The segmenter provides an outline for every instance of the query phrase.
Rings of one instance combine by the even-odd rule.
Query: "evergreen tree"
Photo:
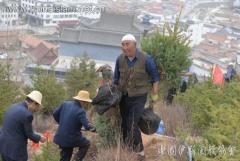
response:
[[[160,73],[161,78],[160,82],[161,88],[159,88],[164,90],[164,94],[167,87],[167,89],[170,87],[178,88],[181,82],[180,72],[183,70],[187,70],[190,66],[191,62],[188,58],[190,54],[189,41],[189,37],[184,37],[183,30],[185,29],[180,27],[180,14],[176,21],[174,28],[172,30],[168,22],[165,23],[163,29],[162,33],[160,33],[159,29],[156,29],[153,35],[153,36],[148,35],[148,36],[142,38],[141,43],[141,49],[151,55],[156,62]]]
[[[85,53],[82,58],[78,59],[80,58],[75,57],[71,63],[71,67],[67,74],[65,81],[65,82],[67,86],[67,90],[69,98],[69,99],[76,95],[79,91],[80,90],[85,90],[89,91],[90,95],[91,98],[96,95],[96,89],[97,89],[99,84],[98,83],[99,78],[94,69],[95,63],[94,61],[90,61],[86,53]]]
[[[175,103],[183,105],[186,109],[189,116],[189,121],[192,126],[192,134],[191,135],[195,134],[204,138],[205,142],[201,143],[204,147],[206,151],[211,146],[215,148],[215,154],[211,153],[204,156],[195,156],[196,160],[208,160],[205,158],[211,158],[211,160],[222,160],[239,159],[240,155],[239,149],[240,147],[240,127],[238,123],[240,122],[240,97],[239,99],[240,91],[240,85],[239,83],[240,79],[236,77],[231,83],[225,83],[224,88],[215,85],[211,79],[208,80],[202,84],[198,84],[184,93],[180,94],[175,97]],[[222,154],[220,150],[224,150],[226,154]],[[231,156],[230,150],[232,150],[234,154]]]
[[[42,153],[40,154],[33,154],[33,157],[34,161],[59,161],[60,157],[59,159],[59,148],[56,144],[52,144],[52,142],[48,142],[44,145],[42,145]]]
[[[51,115],[55,108],[59,106],[60,105],[62,101],[64,101],[66,97],[65,93],[64,84],[59,82],[55,79],[53,70],[51,71],[44,71],[42,68],[38,67],[34,69],[36,70],[35,71],[36,75],[31,75],[30,77],[33,83],[33,89],[29,88],[25,88],[29,90],[31,90],[25,93],[27,93],[34,89],[34,90],[38,90],[42,93],[43,97],[42,103],[44,106],[44,108],[40,111],[42,111],[44,115]]]
[[[3,121],[4,115],[8,107],[12,104],[17,101],[17,96],[21,94],[19,90],[17,90],[17,86],[11,80],[12,75],[11,70],[12,68],[10,63],[0,63],[0,101],[0,126],[1,126]]]

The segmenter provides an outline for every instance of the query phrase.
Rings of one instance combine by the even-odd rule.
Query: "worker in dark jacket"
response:
[[[87,130],[94,132],[95,132],[95,130],[92,125],[88,120],[86,117],[86,113],[84,109],[86,107],[86,103],[88,102],[92,102],[92,101],[89,97],[89,92],[85,91],[81,90],[83,91],[79,91],[78,95],[74,97],[74,101],[67,101],[61,104],[61,106],[54,111],[53,116],[55,120],[59,125],[56,133],[54,137],[54,142],[59,146],[61,150],[60,153],[60,157],[61,157],[60,161],[70,161],[72,156],[73,150],[74,147],[78,147],[79,149],[75,157],[77,161],[82,161],[82,160],[85,156],[88,150],[90,145],[90,141],[83,136],[81,132],[81,128],[83,127]]]
[[[41,103],[42,99],[42,94],[38,91],[32,91],[31,93],[27,95],[26,101],[25,101],[18,103],[13,104],[7,111],[5,115],[1,133],[0,134],[0,153],[3,161],[27,161],[28,157],[27,148],[27,140],[29,139],[37,143],[40,141],[42,143],[46,141],[46,138],[39,134],[33,132],[32,124],[33,118],[33,113],[41,109],[42,105]]]
[[[102,74],[102,81],[100,85],[108,84],[112,84],[111,83],[113,79],[113,71],[111,66],[107,64],[104,65],[96,64],[95,69],[96,72],[101,72]]]

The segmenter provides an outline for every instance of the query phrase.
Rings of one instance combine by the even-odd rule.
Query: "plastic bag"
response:
[[[117,107],[121,99],[122,95],[121,91],[120,90],[117,85],[111,84],[104,84],[104,85],[100,87],[97,94],[93,99],[92,103],[95,107],[97,109],[97,113],[100,115],[104,114],[104,113],[112,107]]]
[[[141,131],[145,134],[150,135],[157,132],[161,119],[154,111],[152,107],[148,107],[150,108],[145,108],[138,124]]]

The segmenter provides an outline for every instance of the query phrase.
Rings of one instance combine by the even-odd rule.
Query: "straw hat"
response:
[[[42,94],[38,91],[35,90],[30,93],[31,94],[25,95],[28,97],[32,100],[36,102],[43,107],[42,103],[41,105],[42,99]]]
[[[94,68],[95,68],[95,72],[97,72],[102,66],[103,65],[97,64],[96,64]]]
[[[89,92],[87,91],[82,90],[80,91],[79,91],[78,95],[74,97],[73,98],[77,100],[89,102],[93,102],[92,101],[89,97]]]

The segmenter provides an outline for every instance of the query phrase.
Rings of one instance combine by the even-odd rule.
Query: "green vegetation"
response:
[[[240,158],[240,152],[239,154],[240,144],[240,124],[239,126],[240,118],[240,100],[239,96],[240,92],[240,81],[239,77],[230,83],[225,83],[224,88],[217,87],[210,79],[202,84],[198,84],[186,91],[186,93],[180,94],[175,98],[175,104],[182,105],[186,108],[186,112],[188,113],[189,117],[189,121],[192,126],[191,134],[192,136],[196,135],[201,136],[204,141],[200,143],[207,151],[210,146],[214,146],[218,152],[219,153],[213,154],[209,154],[204,157],[225,160],[235,158],[235,159]],[[226,156],[219,152],[219,148],[225,149]],[[230,152],[232,150],[234,151],[234,155],[230,157]],[[199,156],[197,157],[203,158],[203,156]]]
[[[42,146],[40,150],[42,151],[41,154],[33,154],[33,157],[34,161],[59,161],[60,158],[59,153],[59,148],[54,144],[50,142],[47,142],[46,144]]]
[[[97,115],[95,119],[96,124],[98,136],[100,137],[99,139],[98,146],[102,148],[110,148],[115,147],[117,146],[119,141],[120,141],[121,136],[120,127],[120,117],[117,113],[113,113],[110,115],[106,115],[106,114],[99,116],[101,115]]]
[[[197,160],[227,160],[240,158],[240,96],[240,78],[236,77],[231,83],[225,83],[224,87],[220,87],[214,84],[211,79],[207,80],[200,84],[195,84],[188,89],[185,93],[178,94],[174,99],[174,104],[182,107],[186,118],[186,122],[190,125],[189,129],[179,128],[176,123],[170,127],[178,130],[173,131],[177,137],[188,143],[192,148],[193,157]],[[142,49],[153,56],[157,63],[162,78],[160,90],[164,90],[172,87],[178,87],[180,82],[180,74],[181,70],[187,69],[191,63],[188,58],[190,51],[188,44],[188,38],[182,38],[182,31],[179,27],[179,17],[173,31],[171,30],[168,23],[166,23],[162,33],[156,31],[153,36],[144,38],[141,43]],[[72,96],[76,95],[78,91],[82,89],[90,91],[91,99],[95,94],[98,87],[98,78],[94,68],[95,63],[90,61],[86,54],[81,59],[75,58],[69,71],[65,83],[56,82],[53,75],[44,73],[41,69],[36,69],[36,75],[31,77],[33,82],[34,89],[40,90],[43,94],[43,103],[46,108],[42,110],[44,115],[49,115],[60,103],[66,99],[72,99]],[[10,64],[0,64],[0,125],[2,125],[2,121],[7,108],[15,102],[21,100],[21,93],[17,86],[11,81],[11,68]],[[101,150],[110,147],[118,146],[119,130],[116,111],[111,114],[95,117],[95,122],[99,138],[99,149]],[[43,154],[33,156],[38,161],[45,160],[53,161],[59,159],[58,149],[55,145],[47,144],[43,149]],[[24,92],[27,93],[33,88],[26,87]],[[171,114],[170,117],[178,118]],[[165,90],[160,93],[166,93]],[[115,120],[110,118],[115,117]],[[198,141],[196,138],[200,138]]]
[[[194,146],[197,152],[204,152],[204,154],[194,153],[194,158],[197,160],[205,160],[209,158],[217,160],[226,160],[230,158],[240,158],[239,148],[240,136],[240,128],[239,124],[240,120],[240,100],[239,96],[240,92],[240,87],[239,78],[236,78],[236,80],[228,84],[227,83],[223,89],[213,84],[212,80],[210,79],[203,83],[192,86],[186,93],[180,94],[175,97],[175,106],[184,106],[187,117],[187,120],[190,126],[190,129],[184,129],[174,128],[178,130],[174,132],[178,137],[183,138],[187,141],[187,136],[193,137],[199,137],[203,140],[199,143],[193,141],[188,141],[191,146]],[[184,38],[182,34],[183,29],[179,28],[179,17],[172,31],[169,24],[165,23],[162,33],[156,30],[153,36],[148,36],[142,39],[141,44],[142,50],[150,54],[156,62],[160,72],[161,76],[160,88],[161,92],[159,93],[166,93],[166,89],[173,87],[178,87],[180,83],[180,72],[190,66],[191,62],[188,58],[190,55],[190,49],[188,46],[189,42],[188,37]],[[215,147],[216,154],[210,153],[206,154],[210,147]],[[230,151],[235,149],[235,154],[230,157]],[[227,155],[223,155],[223,146]],[[182,132],[187,130],[190,132]],[[199,148],[203,146],[203,149]]]
[[[9,107],[12,104],[18,100],[18,96],[20,95],[20,91],[15,89],[17,89],[17,86],[13,83],[11,79],[12,75],[11,70],[11,64],[7,63],[0,63],[0,101],[0,127],[2,124],[4,115],[6,111]]]
[[[69,70],[65,80],[68,97],[71,98],[77,94],[79,90],[85,90],[89,91],[90,95],[91,98],[95,96],[96,92],[96,88],[97,89],[99,85],[98,82],[99,78],[98,78],[94,68],[95,64],[95,62],[94,61],[90,61],[87,55],[88,54],[84,54],[82,58],[76,58],[72,61],[71,65],[71,69]]]
[[[189,41],[189,37],[184,38],[183,31],[184,29],[180,28],[179,24],[180,16],[176,19],[175,27],[174,25],[173,31],[171,28],[169,24],[170,23],[165,23],[162,33],[157,29],[154,33],[154,35],[145,37],[141,40],[141,49],[151,55],[156,62],[160,73],[161,79],[161,88],[159,89],[164,90],[160,93],[166,93],[166,88],[173,87],[179,87],[180,83],[181,83],[180,72],[189,68],[191,62],[188,58],[190,53],[190,48],[188,47]]]
[[[64,84],[62,83],[57,82],[53,74],[53,71],[52,73],[48,73],[39,67],[35,69],[35,71],[36,75],[34,75],[30,76],[31,79],[33,83],[33,88],[28,88],[30,87],[25,88],[26,93],[28,93],[32,91],[33,90],[40,90],[43,96],[42,105],[43,103],[44,107],[41,111],[43,114],[44,115],[51,115],[55,108],[60,105],[62,101],[66,98],[66,96],[64,88]]]

